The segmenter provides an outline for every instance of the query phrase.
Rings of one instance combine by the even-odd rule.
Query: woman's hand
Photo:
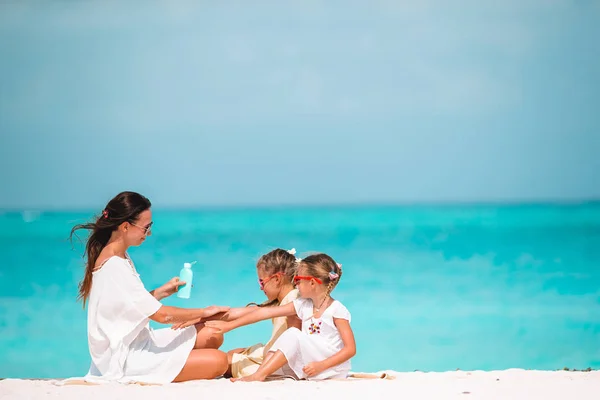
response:
[[[171,327],[171,329],[176,330],[186,328],[186,327],[194,325],[201,322],[202,320],[202,318],[197,318],[191,320],[174,324]]]
[[[215,305],[204,308],[204,318],[210,317],[220,313],[225,313],[229,311],[231,307],[227,306],[213,306]]]
[[[185,285],[187,283],[184,281],[180,281],[179,277],[174,277],[159,288],[154,291],[153,293],[158,300],[168,297],[173,294],[177,292],[181,286]]]
[[[175,330],[185,328],[202,322],[202,320],[210,317],[220,313],[225,313],[230,310],[230,306],[216,306],[212,305],[203,309],[204,313],[204,316],[193,319],[186,321],[177,323],[172,325],[171,328]]]

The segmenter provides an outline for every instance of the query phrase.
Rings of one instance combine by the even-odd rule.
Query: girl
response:
[[[124,383],[133,382],[161,384],[196,379],[210,379],[221,375],[227,370],[227,355],[217,349],[223,342],[223,336],[199,324],[177,331],[168,328],[155,330],[149,327],[149,320],[169,324],[210,317],[228,311],[228,307],[213,306],[202,309],[186,309],[161,305],[158,301],[176,292],[179,286],[186,283],[174,278],[163,286],[150,292],[145,289],[127,252],[129,246],[140,246],[151,233],[152,223],[151,203],[146,197],[134,192],[122,192],[112,199],[94,222],[75,226],[71,232],[71,239],[77,229],[86,229],[92,231],[86,243],[87,264],[84,277],[79,287],[79,298],[88,304],[88,345],[92,360],[90,369],[84,380],[91,382],[117,381]]]
[[[341,267],[327,254],[315,254],[298,261],[297,275],[293,278],[301,297],[288,304],[258,309],[232,321],[207,321],[206,325],[224,333],[236,328],[270,318],[297,315],[302,321],[302,332],[296,328],[290,328],[279,337],[269,350],[269,354],[255,373],[240,379],[246,381],[263,380],[287,364],[300,379],[311,379],[346,378],[350,369],[350,358],[356,354],[355,340],[350,324],[351,314],[340,302],[331,298],[330,294],[341,278]]]
[[[293,281],[295,270],[295,249],[287,251],[280,249],[276,249],[262,256],[258,261],[256,266],[259,286],[266,296],[267,301],[257,307],[281,306],[285,305],[298,298],[298,290],[294,288]],[[256,344],[247,348],[235,349],[228,352],[229,369],[226,375],[235,378],[247,377],[255,373],[263,362],[266,355],[276,340],[291,326],[300,327],[302,322],[295,316],[273,318],[273,326],[271,338],[266,345]],[[244,314],[256,310],[256,307],[247,307]],[[227,321],[227,316],[223,319]]]
[[[224,321],[232,321],[258,309],[257,307],[265,307],[285,305],[298,298],[298,290],[294,288],[293,279],[296,267],[295,249],[288,250],[276,249],[261,256],[257,262],[256,268],[259,286],[267,298],[267,301],[259,305],[252,303],[242,308],[233,308],[219,318]],[[227,353],[229,366],[226,377],[240,378],[249,376],[256,372],[264,360],[274,342],[290,327],[301,328],[301,321],[294,315],[289,317],[283,316],[273,318],[273,327],[271,337],[266,345],[259,343],[249,347],[231,350]],[[175,330],[198,321],[191,321],[185,323],[174,325]]]

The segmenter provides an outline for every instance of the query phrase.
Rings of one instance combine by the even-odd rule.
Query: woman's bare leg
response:
[[[193,349],[190,354],[182,370],[174,380],[174,382],[180,382],[201,379],[213,379],[224,374],[227,369],[227,355],[222,351],[214,349]]]
[[[217,349],[223,344],[224,338],[222,333],[218,333],[214,330],[210,328],[205,327],[203,323],[199,323],[195,325],[195,327],[197,332],[195,346],[194,344],[194,349]]]
[[[236,379],[232,378],[231,381],[264,381],[266,377],[272,374],[276,371],[284,366],[288,362],[284,354],[279,350],[275,351],[270,357],[266,357],[262,364],[255,373],[249,376],[241,378]]]

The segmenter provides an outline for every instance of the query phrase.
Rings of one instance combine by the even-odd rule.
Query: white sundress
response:
[[[343,304],[336,300],[325,310],[320,318],[313,318],[313,300],[300,298],[293,301],[297,315],[302,321],[302,332],[296,328],[290,328],[283,333],[272,346],[270,351],[282,351],[288,361],[288,365],[294,372],[299,379],[319,380],[333,378],[346,378],[351,368],[350,359],[341,364],[328,369],[316,375],[309,378],[302,370],[308,363],[322,361],[340,351],[344,346],[339,332],[334,323],[333,318],[345,319],[351,322],[351,314]]]
[[[122,383],[130,383],[134,382],[156,384],[170,384],[181,371],[195,343],[196,335],[195,327],[191,326],[181,330],[173,330],[169,328],[153,329],[149,327],[149,317],[159,310],[162,305],[146,290],[133,265],[129,259],[113,256],[105,262],[103,266],[93,274],[92,287],[88,302],[88,345],[92,361],[88,374],[82,378],[71,378],[98,383],[116,381]]]

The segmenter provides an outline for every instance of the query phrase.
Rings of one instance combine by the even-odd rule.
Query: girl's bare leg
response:
[[[274,352],[271,351],[270,350],[264,358],[262,363],[264,364],[266,362],[273,356]]]
[[[279,369],[284,366],[288,362],[284,354],[279,350],[275,352],[268,352],[273,355],[269,357],[265,357],[265,359],[261,365],[255,373],[247,377],[239,378],[232,378],[231,381],[234,382],[239,380],[242,381],[264,381],[266,377],[272,374]]]

